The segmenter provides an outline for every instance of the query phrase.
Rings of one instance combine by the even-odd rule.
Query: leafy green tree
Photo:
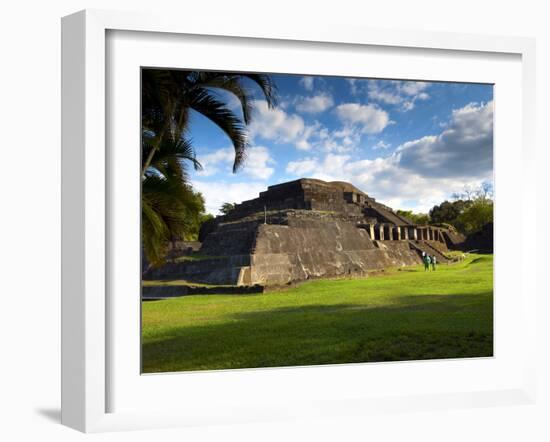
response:
[[[422,225],[429,224],[430,222],[430,217],[426,214],[419,213],[415,213],[410,210],[404,211],[406,210],[397,210],[396,213],[400,216],[404,217],[409,220],[415,224]]]
[[[493,222],[493,201],[487,198],[479,197],[472,201],[470,205],[458,216],[457,221],[464,233],[471,234],[480,231],[487,224]]]
[[[165,141],[159,146],[155,155],[142,180],[142,242],[146,257],[150,264],[156,266],[164,264],[170,240],[183,239],[193,230],[193,226],[197,224],[199,215],[204,212],[204,200],[201,194],[194,191],[192,187],[187,183],[186,166],[185,160],[195,162],[190,144],[181,140],[177,142]]]
[[[232,211],[235,207],[235,203],[231,203],[228,202],[224,203],[223,203],[220,209],[220,212],[225,215],[226,215]]]
[[[200,170],[192,143],[187,137],[191,112],[197,112],[211,121],[227,135],[235,149],[234,172],[242,164],[248,145],[247,129],[253,109],[253,94],[248,85],[258,85],[270,108],[275,105],[277,93],[276,88],[270,76],[262,74],[239,74],[177,70],[142,69],[142,242],[145,255],[151,265],[158,266],[164,264],[169,242],[176,238],[188,238],[195,235],[200,218],[204,213],[204,199],[191,188],[186,171],[187,163]],[[239,101],[241,110],[239,115],[222,99],[218,91],[223,91],[236,97]]]
[[[185,236],[185,240],[192,241],[197,241],[199,237],[199,234],[202,224],[211,220],[215,218],[212,214],[206,213],[205,214],[203,210],[196,218],[196,219],[189,231]]]
[[[460,199],[452,202],[445,201],[439,205],[434,206],[429,212],[430,218],[433,223],[446,223],[454,225],[458,217],[468,206],[471,203]]]
[[[453,194],[455,201],[445,201],[439,205],[434,206],[430,211],[430,216],[432,223],[442,225],[447,224],[452,226],[461,233],[470,234],[480,230],[484,225],[493,220],[493,186],[489,183],[483,183],[479,186],[464,186],[462,191]]]

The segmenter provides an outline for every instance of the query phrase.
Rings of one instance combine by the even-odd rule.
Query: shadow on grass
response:
[[[397,297],[390,306],[345,303],[332,305],[310,305],[240,313],[229,315],[224,322],[171,328],[163,331],[163,335],[145,340],[142,350],[144,372],[159,372],[193,370],[309,365],[343,363],[493,356],[493,316],[492,291],[463,295],[422,295]]]

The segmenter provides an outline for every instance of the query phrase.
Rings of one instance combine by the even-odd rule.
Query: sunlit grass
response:
[[[143,372],[154,372],[320,364],[441,358],[492,356],[493,350],[493,255],[469,255],[465,262],[438,266],[436,271],[425,272],[422,266],[391,270],[382,275],[364,279],[311,281],[287,290],[257,294],[235,295],[195,295],[143,304]]]

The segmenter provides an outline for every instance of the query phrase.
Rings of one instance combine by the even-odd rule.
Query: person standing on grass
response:
[[[424,255],[423,259],[425,271],[429,271],[430,263],[431,260],[430,259],[429,255],[425,254]]]
[[[436,271],[436,264],[437,262],[436,257],[434,254],[431,258],[432,268],[432,270]]]

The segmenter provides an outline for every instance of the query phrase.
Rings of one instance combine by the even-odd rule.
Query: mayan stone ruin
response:
[[[326,182],[321,180],[305,178],[271,186],[257,198],[237,204],[231,212],[202,225],[198,242],[180,247],[180,253],[200,254],[200,259],[174,261],[156,269],[149,269],[144,275],[144,279],[181,279],[192,282],[244,286],[276,286],[314,278],[363,277],[389,267],[397,267],[421,263],[422,252],[436,256],[440,263],[448,262],[444,253],[459,240],[454,233],[445,228],[427,225],[416,225],[347,182]]]

